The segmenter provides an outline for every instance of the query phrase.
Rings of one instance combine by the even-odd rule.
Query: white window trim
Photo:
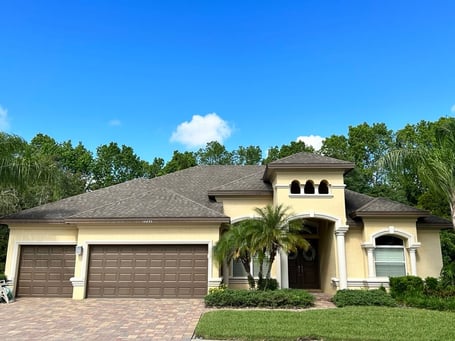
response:
[[[367,250],[368,268],[368,279],[378,278],[376,275],[376,271],[374,255],[374,249],[380,246],[376,246],[376,238],[386,235],[398,236],[402,238],[404,242],[403,249],[407,249],[409,251],[404,253],[405,259],[406,273],[410,273],[410,275],[417,276],[417,268],[416,253],[417,249],[421,246],[421,242],[416,242],[413,235],[403,231],[396,230],[394,226],[390,226],[387,228],[372,234],[369,241],[361,244],[362,247]],[[407,268],[408,264],[407,260],[409,260],[410,269]]]

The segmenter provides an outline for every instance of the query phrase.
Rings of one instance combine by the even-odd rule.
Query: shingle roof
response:
[[[274,171],[287,169],[291,170],[298,169],[335,169],[342,170],[346,173],[355,167],[354,163],[329,157],[322,155],[305,152],[301,152],[269,163],[266,167],[263,177],[265,180],[269,180]]]
[[[210,189],[263,170],[263,166],[215,166],[198,166],[151,179],[136,179],[101,189],[71,197],[22,211],[3,218],[3,222],[14,221],[20,221],[63,222],[69,219],[102,219],[118,219],[122,218],[139,219],[162,217],[160,218],[199,217],[204,219],[211,218],[217,220],[221,217],[228,218],[222,214],[222,204],[210,200],[207,193]],[[142,196],[151,202],[146,204],[139,201]],[[157,195],[160,199],[154,201],[153,193]]]
[[[209,196],[236,195],[259,195],[272,196],[273,192],[271,184],[268,183],[262,180],[263,168],[259,172],[253,173],[241,178],[220,186],[213,188],[207,192]]]
[[[352,218],[359,217],[370,216],[387,215],[414,216],[419,217],[428,216],[429,212],[385,198],[375,198],[348,190],[346,190],[346,207]]]
[[[223,214],[222,203],[214,201],[214,197],[228,195],[256,195],[273,196],[271,184],[261,178],[266,166],[252,166],[214,165],[212,166],[197,166],[151,179],[136,179],[105,188],[71,197],[22,211],[3,218],[0,222],[72,222],[95,221],[136,221],[165,220],[206,221],[229,222],[229,218]],[[345,189],[345,201],[348,224],[358,226],[364,216],[412,216],[419,217],[418,226],[441,226],[448,223],[446,220],[428,215],[428,213],[419,209],[383,198],[375,198]],[[300,153],[271,163],[276,165],[281,164],[294,165],[300,162],[309,162],[313,165],[334,164],[349,168],[351,163],[308,153]]]

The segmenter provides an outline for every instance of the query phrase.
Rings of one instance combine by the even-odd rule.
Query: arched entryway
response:
[[[309,250],[299,249],[295,252],[289,252],[286,256],[287,259],[284,265],[286,269],[284,274],[287,278],[287,284],[289,288],[294,288],[312,290],[326,290],[330,285],[330,278],[336,276],[334,241],[334,231],[335,225],[333,221],[317,218],[299,218],[302,225],[301,233],[306,238],[310,245]]]

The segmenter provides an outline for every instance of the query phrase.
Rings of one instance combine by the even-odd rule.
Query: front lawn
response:
[[[267,340],[294,341],[300,338],[304,340],[319,339],[326,341],[335,340],[356,340],[361,341],[374,340],[415,341],[430,340],[455,340],[455,328],[453,324],[455,313],[425,310],[409,308],[365,307],[347,307],[345,308],[301,311],[253,310],[221,310],[209,312],[203,315],[196,328],[195,335],[206,339],[243,340]]]

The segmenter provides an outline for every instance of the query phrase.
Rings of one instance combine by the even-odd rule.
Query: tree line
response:
[[[80,142],[74,146],[71,140],[60,142],[47,135],[38,134],[29,142],[16,135],[0,132],[0,216],[74,195],[116,184],[139,177],[151,178],[198,165],[248,165],[265,164],[301,151],[316,153],[353,162],[356,167],[344,177],[348,189],[369,195],[384,197],[424,209],[444,218],[454,219],[455,183],[455,118],[443,117],[433,122],[423,120],[415,124],[409,124],[394,132],[383,123],[363,124],[348,127],[348,135],[333,135],[326,138],[318,151],[301,141],[273,147],[264,152],[259,146],[242,146],[230,151],[223,145],[215,141],[210,142],[195,152],[175,150],[169,162],[157,156],[150,162],[141,159],[131,147],[113,142],[99,146],[94,154]],[[424,173],[431,164],[443,167],[441,171],[445,177],[445,190],[433,185],[430,180],[436,176]],[[443,254],[447,263],[455,258],[455,239],[448,233],[441,236],[444,247]],[[0,259],[4,257],[7,234],[5,227],[0,232]],[[395,153],[405,151],[426,151],[424,159],[415,157],[418,153]],[[445,129],[453,139],[441,140],[441,132]],[[422,167],[425,158],[431,161]],[[390,156],[397,155],[394,162]]]

